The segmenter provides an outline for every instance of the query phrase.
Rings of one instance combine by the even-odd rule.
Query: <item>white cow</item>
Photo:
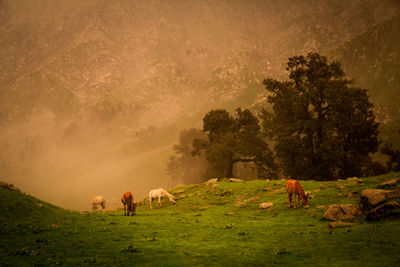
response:
[[[158,198],[159,207],[161,207],[161,199],[165,197],[167,197],[171,203],[175,204],[175,201],[173,196],[164,189],[162,188],[158,188],[160,189],[155,189],[150,191],[149,194],[150,207],[152,210],[152,200]]]
[[[105,210],[105,201],[104,196],[100,195],[93,197],[92,202],[92,210],[94,211],[98,210],[98,207],[101,206],[103,210],[104,208]]]

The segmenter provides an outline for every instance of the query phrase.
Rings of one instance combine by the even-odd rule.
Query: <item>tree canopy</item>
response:
[[[261,134],[261,129],[258,119],[247,109],[243,110],[239,108],[233,116],[223,109],[217,109],[209,111],[203,118],[203,130],[208,136],[208,140],[194,140],[193,146],[195,149],[193,154],[196,155],[205,152],[206,159],[212,167],[215,175],[219,177],[233,177],[233,167],[235,163],[242,162],[252,162],[255,166],[261,176],[269,175],[273,175],[276,167],[274,162],[272,153],[267,144],[264,140]]]
[[[340,64],[336,62],[328,62],[327,58],[316,53],[310,53],[306,56],[297,56],[290,58],[287,64],[289,79],[284,82],[269,78],[263,81],[269,95],[267,100],[272,110],[264,108],[261,115],[266,136],[273,140],[275,151],[284,174],[294,178],[303,179],[327,179],[362,175],[362,170],[366,163],[370,161],[369,152],[376,152],[379,144],[378,139],[378,124],[375,120],[372,104],[369,100],[366,90],[353,86],[353,82],[346,78]]]

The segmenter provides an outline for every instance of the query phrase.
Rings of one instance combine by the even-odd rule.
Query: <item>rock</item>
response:
[[[243,182],[244,180],[236,178],[230,178],[230,180],[229,178],[230,182]]]
[[[399,187],[400,185],[400,178],[395,179],[389,180],[384,182],[379,185],[378,186],[379,189],[395,189]]]
[[[212,179],[211,179],[205,182],[204,184],[207,185],[212,184],[217,182],[219,180],[216,178]]]
[[[367,213],[366,219],[371,221],[372,220],[378,220],[387,217],[400,217],[400,204],[396,201],[388,201],[390,202],[386,202],[371,210]]]
[[[340,205],[330,205],[325,211],[323,217],[326,219],[334,221],[343,220],[351,220],[361,215],[362,215],[363,212],[360,206],[361,205],[353,204],[344,204]]]
[[[330,222],[328,225],[329,228],[331,228],[344,227],[349,226],[356,225],[358,223],[346,222],[338,221],[336,222]]]
[[[176,196],[176,200],[179,200],[184,198],[187,196],[184,194],[182,195],[181,195],[177,197]]]
[[[262,209],[266,209],[274,206],[274,204],[270,202],[266,203],[263,203],[259,204],[259,208]]]
[[[185,192],[185,190],[181,190],[179,191],[173,192],[173,194],[180,194],[184,192]]]
[[[324,205],[321,205],[317,206],[317,209],[325,208],[325,206]]]
[[[315,193],[321,191],[321,189],[317,189],[313,191]]]
[[[368,189],[361,191],[361,203],[364,209],[372,209],[382,204],[390,199],[396,198],[400,197],[400,190],[393,190],[373,189]]]

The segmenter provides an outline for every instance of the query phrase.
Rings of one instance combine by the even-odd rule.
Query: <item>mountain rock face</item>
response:
[[[167,108],[162,103],[169,102],[166,121],[155,121],[156,126],[174,120],[189,107],[194,111],[229,102],[236,103],[244,97],[249,98],[262,91],[261,80],[268,75],[281,75],[287,57],[311,51],[327,51],[347,41],[373,26],[399,13],[399,5],[394,1],[370,1],[366,4],[362,1],[278,1],[216,1],[198,1],[191,3],[184,1],[84,1],[59,1],[55,3],[51,1],[3,1],[1,3],[1,48],[2,68],[0,76],[1,96],[1,119],[10,121],[49,109],[59,119],[69,119],[79,113],[95,112],[106,118],[121,116],[125,118],[138,119],[144,116],[142,122],[154,119],[157,113]],[[252,99],[244,99],[240,105],[250,104]],[[370,34],[380,36],[379,32]]]
[[[283,78],[287,57],[315,51],[326,53],[363,34],[376,29],[377,41],[381,33],[377,27],[383,23],[395,23],[400,13],[400,3],[394,0],[346,1],[290,1],[268,1],[254,0],[214,1],[152,0],[146,1],[70,0],[60,1],[0,0],[0,161],[0,177],[46,200],[55,201],[61,206],[81,209],[87,206],[84,202],[94,194],[108,192],[113,196],[128,187],[136,187],[140,198],[152,187],[167,186],[174,184],[165,177],[165,162],[171,152],[171,146],[180,130],[201,125],[201,117],[212,108],[226,108],[231,110],[237,107],[253,105],[264,94],[263,79],[269,76]],[[386,84],[396,83],[393,73],[385,77]],[[356,69],[345,62],[346,67],[356,77]],[[384,31],[394,39],[396,29],[393,25],[392,32]],[[384,63],[378,63],[376,68],[388,69]],[[68,204],[65,199],[80,199]],[[362,81],[371,85],[369,80]]]
[[[362,34],[347,42],[334,51],[336,58],[342,62],[346,73],[350,77],[355,79],[357,85],[369,89],[371,99],[375,104],[377,112],[378,118],[381,122],[388,122],[392,120],[400,120],[400,22],[400,16],[396,16],[391,19],[373,27],[367,30]]]

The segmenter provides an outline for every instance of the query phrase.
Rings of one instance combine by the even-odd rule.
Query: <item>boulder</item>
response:
[[[384,182],[379,185],[378,186],[379,189],[394,189],[399,188],[400,184],[400,178],[395,179],[389,180]]]
[[[325,211],[323,217],[328,220],[336,221],[341,220],[350,220],[354,219],[359,216],[362,215],[363,212],[360,206],[361,205],[353,204],[343,204],[341,205],[330,205]]]
[[[367,213],[366,219],[371,221],[372,220],[378,220],[387,217],[396,217],[396,218],[400,217],[400,204],[396,201],[388,201],[390,202],[386,202],[371,210]]]
[[[270,202],[268,203],[263,203],[259,204],[259,208],[262,209],[266,209],[274,206],[274,204]]]
[[[390,199],[396,198],[400,197],[400,190],[393,190],[373,189],[368,189],[361,191],[361,203],[364,209],[372,209],[382,204]]]

